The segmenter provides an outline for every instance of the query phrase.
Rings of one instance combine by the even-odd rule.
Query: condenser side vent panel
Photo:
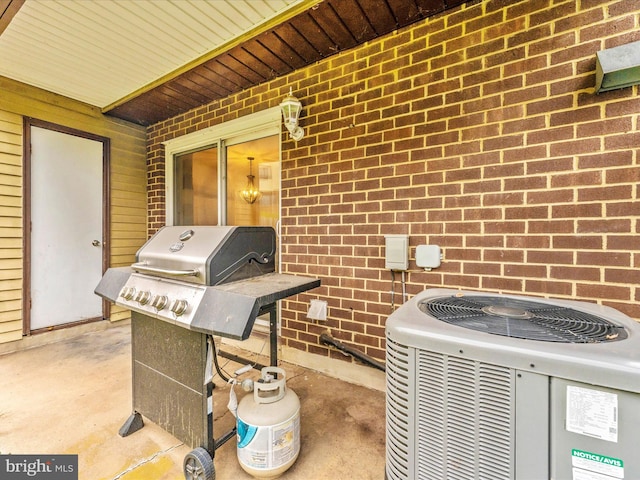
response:
[[[416,350],[417,371],[417,435],[418,469],[417,478],[431,480],[446,478],[451,480],[482,479],[493,480],[512,479],[514,475],[512,448],[514,437],[513,413],[514,397],[514,375],[511,369],[457,357]]]
[[[514,414],[515,385],[513,369],[412,348],[387,340],[387,348],[394,352],[386,361],[392,378],[401,370],[404,379],[415,378],[415,396],[405,396],[410,390],[410,383],[397,385],[396,377],[388,387],[387,416],[387,428],[390,429],[388,463],[397,476],[389,476],[389,480],[412,478],[419,480],[467,480],[471,479],[510,480],[514,478],[513,446],[515,437]],[[413,366],[409,359],[415,357]],[[415,412],[416,418],[412,418],[411,412]],[[410,472],[415,464],[416,472]]]
[[[387,453],[386,458],[387,468],[391,479],[403,479],[414,478],[414,469],[413,462],[415,445],[413,441],[414,425],[414,413],[415,383],[414,379],[415,369],[414,350],[387,339],[386,369],[387,395],[386,407]]]

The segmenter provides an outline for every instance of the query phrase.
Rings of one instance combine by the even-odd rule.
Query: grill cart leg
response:
[[[144,425],[142,415],[138,412],[134,411],[121,427],[118,434],[122,437],[125,437],[141,429]]]
[[[186,480],[215,480],[215,469],[214,465],[215,451],[236,436],[238,430],[234,427],[219,438],[214,440],[213,409],[213,395],[214,385],[211,381],[206,384],[207,404],[207,414],[206,425],[207,429],[206,448],[202,446],[194,449],[184,458],[184,472]],[[259,315],[269,313],[270,335],[270,366],[278,366],[278,341],[277,318],[277,308],[275,302],[261,307]],[[207,337],[206,343],[211,354],[223,356],[239,363],[250,363],[249,361],[237,356],[220,351],[216,353],[212,335]],[[207,357],[206,368],[210,368],[210,359]],[[264,366],[255,364],[253,368],[260,369]],[[204,377],[208,379],[209,375],[206,370]],[[219,369],[218,374],[225,379]]]
[[[199,447],[196,448],[186,455],[183,463],[185,479],[188,480],[215,480],[215,470],[213,460],[205,448]]]
[[[266,306],[265,310],[269,312],[270,324],[270,366],[278,366],[278,341],[277,308],[275,303]]]

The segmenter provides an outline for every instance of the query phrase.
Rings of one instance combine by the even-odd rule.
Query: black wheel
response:
[[[215,470],[212,458],[205,448],[199,447],[190,452],[185,456],[183,464],[185,479],[188,480],[215,480]]]

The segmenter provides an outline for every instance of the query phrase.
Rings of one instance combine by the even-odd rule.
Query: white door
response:
[[[31,260],[30,292],[31,296],[30,331],[96,318],[102,316],[102,299],[93,293],[102,276],[102,250],[103,146],[102,142],[38,127],[31,125]]]

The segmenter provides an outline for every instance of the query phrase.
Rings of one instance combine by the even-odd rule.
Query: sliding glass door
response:
[[[279,136],[272,136],[263,138],[235,143],[229,142],[225,143],[226,153],[227,176],[226,203],[226,221],[228,225],[252,225],[271,226],[275,228],[279,217],[280,179],[279,144]],[[254,192],[249,192],[252,187]]]
[[[173,173],[173,225],[259,225],[276,227],[279,216],[280,182],[279,135],[270,135],[259,138],[232,138],[219,140],[216,144],[193,151],[176,154],[174,158]]]
[[[208,225],[271,226],[278,232],[281,169],[280,162],[281,115],[279,107],[275,107],[198,131],[165,142],[166,182],[166,225]],[[243,342],[243,347],[258,352],[264,349],[266,334],[269,330],[269,320],[267,315],[256,320],[254,331],[260,333],[255,339],[257,343]],[[250,176],[253,187],[249,188]]]

